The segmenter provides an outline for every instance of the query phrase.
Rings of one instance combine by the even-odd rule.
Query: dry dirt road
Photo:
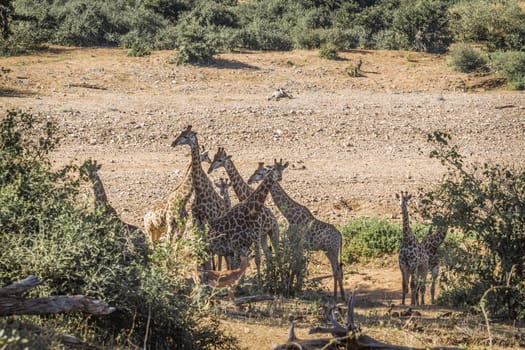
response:
[[[93,158],[103,165],[101,174],[110,202],[126,221],[140,226],[146,210],[164,197],[169,189],[177,184],[189,160],[189,149],[185,147],[170,148],[170,143],[190,123],[198,133],[199,141],[213,155],[219,146],[225,147],[243,176],[248,177],[260,161],[271,162],[276,158],[289,161],[291,165],[284,175],[282,185],[292,198],[308,207],[319,218],[339,225],[354,217],[376,215],[399,219],[399,209],[393,193],[403,189],[412,192],[435,185],[445,171],[436,160],[429,159],[430,148],[425,135],[437,130],[449,132],[462,153],[471,160],[502,162],[525,166],[525,94],[498,89],[485,90],[495,82],[491,78],[456,73],[448,66],[445,56],[389,51],[353,51],[340,54],[340,59],[331,61],[320,58],[316,51],[268,52],[243,52],[219,55],[215,65],[206,67],[178,66],[169,63],[173,52],[165,51],[139,58],[127,57],[124,49],[88,49],[52,47],[48,50],[32,55],[0,59],[0,66],[11,71],[0,78],[0,106],[2,110],[15,109],[48,115],[56,119],[64,132],[63,144],[53,159],[60,164]],[[345,283],[348,288],[373,289],[378,283],[399,298],[399,277],[394,259],[391,267],[367,271],[368,278],[348,277]],[[293,95],[293,99],[267,100],[276,87],[283,87]],[[362,60],[363,77],[355,78],[346,73],[358,59]],[[272,337],[282,339],[287,329],[276,331],[269,328],[265,341]],[[226,175],[221,171],[211,175],[215,179]],[[380,280],[373,272],[385,271]],[[253,332],[244,338],[253,340]],[[361,283],[371,282],[366,288]]]

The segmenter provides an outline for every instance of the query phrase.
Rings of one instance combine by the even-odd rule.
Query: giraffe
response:
[[[334,283],[334,299],[337,299],[337,294],[339,289],[341,299],[345,299],[343,284],[342,280],[343,274],[340,260],[342,249],[342,235],[333,225],[316,219],[310,211],[304,206],[292,200],[278,182],[274,182],[270,190],[271,195],[275,204],[288,221],[289,225],[297,228],[303,231],[305,245],[305,249],[309,251],[323,251],[329,260],[332,268]],[[261,180],[261,175],[265,173],[264,163],[260,163],[258,168],[248,181],[249,184]],[[280,172],[286,168],[287,164],[283,165],[281,161],[274,160],[274,164],[273,168]],[[279,178],[282,178],[282,173]]]
[[[171,146],[174,147],[181,145],[190,145],[192,159],[191,172],[192,184],[194,192],[194,198],[191,209],[193,215],[193,219],[200,228],[204,230],[204,225],[212,219],[217,218],[225,214],[227,209],[224,200],[215,190],[212,183],[202,168],[199,155],[199,146],[196,132],[191,130],[192,126],[190,125],[172,142]]]
[[[101,179],[98,173],[102,166],[95,161],[90,159],[83,163],[80,169],[82,175],[87,176],[88,180],[91,182],[95,197],[95,209],[101,209],[106,215],[111,216],[118,217],[116,210],[110,205]]]
[[[258,219],[269,191],[273,184],[280,179],[282,170],[277,171],[275,168],[267,168],[261,176],[262,182],[252,193],[248,198],[232,207],[226,214],[216,219],[209,221],[209,232],[207,238],[209,252],[221,256],[248,256],[251,246],[259,240]],[[260,270],[257,274],[260,275]]]
[[[208,170],[208,174],[221,167],[224,167],[230,179],[233,188],[239,201],[242,201],[248,198],[254,190],[245,182],[231,159],[231,155],[227,155],[223,147],[219,147]],[[273,246],[277,246],[279,241],[279,225],[277,219],[273,213],[268,207],[264,206],[258,219],[260,230],[259,242],[258,244],[262,249],[268,262],[271,257],[271,252],[268,245],[266,236],[270,237]],[[259,249],[256,250],[256,265],[258,262]]]
[[[424,305],[424,296],[426,289],[426,278],[428,270],[429,258],[427,253],[423,245],[419,243],[416,237],[410,227],[408,211],[407,205],[412,196],[406,192],[401,191],[401,194],[396,193],[396,197],[400,202],[403,218],[403,234],[399,250],[399,264],[402,275],[402,305],[405,305],[405,297],[408,291],[408,286],[410,282],[411,294],[411,305],[419,305],[418,294],[421,298],[421,305]]]
[[[425,249],[427,253],[428,257],[428,269],[431,274],[431,303],[434,304],[435,298],[435,286],[437,278],[439,274],[440,267],[439,266],[439,257],[438,248],[443,242],[447,234],[448,228],[445,224],[440,224],[442,225],[437,225],[437,227],[433,233],[431,229],[429,232],[423,239],[421,243]]]
[[[168,237],[172,238],[174,233],[184,221],[184,219],[188,217],[188,213],[186,209],[187,204],[193,192],[191,173],[191,162],[190,162],[179,184],[158,204],[145,214],[144,219],[144,227],[147,235],[151,242],[158,240],[162,234],[167,233]],[[208,155],[208,151],[205,151],[200,154],[200,162],[212,163]]]
[[[218,183],[215,183],[215,186],[219,189],[219,193],[222,197],[225,203],[227,209],[228,211],[231,207],[231,199],[229,193],[229,189],[232,185],[233,184],[226,179],[222,178],[220,178]]]
[[[102,166],[95,161],[90,159],[83,163],[80,169],[81,176],[87,176],[88,179],[92,184],[95,197],[95,208],[103,211],[103,213],[114,221],[119,223],[129,232],[137,233],[141,236],[143,235],[142,231],[138,227],[122,221],[114,208],[110,205],[101,179],[98,173]]]

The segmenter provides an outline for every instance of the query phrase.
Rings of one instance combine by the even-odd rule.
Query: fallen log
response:
[[[36,315],[58,313],[65,313],[78,311],[96,315],[106,315],[115,311],[115,307],[110,307],[106,302],[83,295],[67,296],[55,296],[26,299],[22,297],[22,294],[42,283],[35,276],[31,275],[24,279],[2,288],[0,288],[0,316],[23,315]]]
[[[33,275],[30,275],[24,279],[2,288],[0,288],[0,297],[8,296],[12,296],[16,295],[21,294],[30,289],[41,284],[37,277]]]

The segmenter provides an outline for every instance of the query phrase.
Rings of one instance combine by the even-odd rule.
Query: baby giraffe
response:
[[[403,234],[399,251],[399,264],[402,275],[402,304],[405,305],[405,297],[408,291],[408,286],[410,282],[411,294],[411,305],[418,305],[419,301],[418,296],[420,296],[422,306],[424,303],[424,296],[426,289],[426,280],[429,264],[429,259],[428,254],[423,245],[419,243],[416,237],[410,227],[407,205],[412,196],[406,192],[401,192],[400,194],[396,193],[396,198],[399,199],[403,217]]]

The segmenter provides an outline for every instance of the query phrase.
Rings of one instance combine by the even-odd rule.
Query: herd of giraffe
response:
[[[245,269],[247,260],[253,248],[259,280],[262,249],[267,262],[273,255],[268,244],[268,238],[272,246],[277,246],[279,241],[279,224],[272,210],[264,205],[269,192],[275,205],[291,226],[299,231],[304,241],[304,250],[324,252],[330,262],[333,278],[333,297],[345,299],[341,258],[342,246],[342,236],[335,226],[317,219],[309,209],[293,200],[279,183],[288,164],[275,160],[273,166],[265,166],[262,162],[246,182],[240,174],[229,155],[220,146],[212,161],[200,148],[196,133],[189,125],[172,143],[172,147],[189,145],[191,153],[191,160],[181,181],[161,202],[144,215],[144,227],[146,235],[153,243],[165,235],[171,239],[180,237],[189,216],[186,207],[192,195],[191,214],[192,224],[207,232],[208,254],[222,256],[232,267],[242,261]],[[434,303],[435,283],[439,270],[438,248],[445,238],[447,227],[439,227],[419,242],[410,228],[407,204],[411,197],[407,192],[395,195],[400,201],[403,218],[403,235],[399,251],[399,264],[402,275],[402,305],[411,284],[411,305],[424,304],[427,273],[431,272],[431,298]],[[91,160],[84,163],[82,170],[92,183],[95,196],[95,205],[114,220],[119,221],[130,231],[139,231],[139,228],[121,221],[115,210],[109,203],[98,173],[100,165]],[[207,175],[220,167],[224,168],[229,178],[213,184]],[[234,190],[239,202],[232,207],[229,192],[231,186]],[[210,163],[209,169],[205,173],[202,162]],[[249,185],[259,183],[255,189]],[[220,190],[218,194],[214,185]]]

